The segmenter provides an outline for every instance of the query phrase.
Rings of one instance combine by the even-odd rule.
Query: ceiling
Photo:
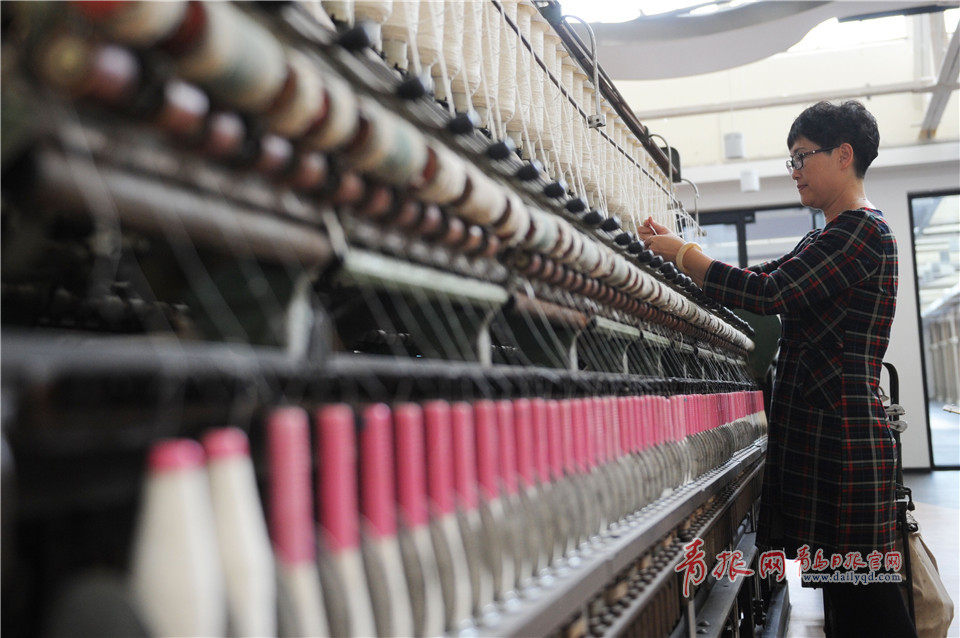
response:
[[[672,11],[663,12],[664,2],[657,2],[660,12],[617,23],[591,22],[596,39],[600,66],[617,85],[641,81],[672,80],[734,69],[769,59],[795,46],[817,25],[834,18],[843,22],[893,15],[934,15],[942,18],[944,10],[960,6],[959,0],[706,0],[691,7],[692,0],[680,0]],[[929,95],[920,131],[920,139],[933,139],[950,97],[957,90],[960,73],[960,37],[956,28],[948,44],[944,37],[927,31],[929,38],[915,37],[915,58],[931,57],[931,68],[917,69],[912,79],[866,87],[850,70],[838,71],[849,76],[849,86],[836,86],[837,67],[812,68],[796,83],[797,89],[790,94],[770,94],[740,102],[730,98],[720,101],[698,99],[664,110],[651,110],[648,104],[637,104],[637,114],[642,121],[790,104],[811,103],[819,99],[867,98],[877,96],[912,93]],[[568,0],[560,3],[562,12],[578,10],[590,20],[610,12],[611,0]],[[636,13],[655,0],[617,0],[617,7],[635,6]]]
[[[600,64],[613,80],[646,80],[682,77],[726,69],[756,61],[787,50],[802,39],[813,27],[830,18],[847,19],[869,15],[957,6],[957,2],[932,2],[928,0],[859,0],[821,1],[796,0],[788,1],[766,0],[732,6],[727,0],[713,3],[722,9],[711,13],[693,15],[685,11],[646,16],[622,23],[592,23],[598,44]]]

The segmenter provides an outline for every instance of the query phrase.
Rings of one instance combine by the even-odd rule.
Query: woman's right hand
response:
[[[667,261],[674,262],[676,258],[677,252],[684,243],[683,239],[666,227],[654,221],[651,216],[643,224],[637,227],[638,238],[643,241],[646,247]]]

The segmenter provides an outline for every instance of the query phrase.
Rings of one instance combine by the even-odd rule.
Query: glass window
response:
[[[737,223],[722,223],[703,226],[704,235],[697,238],[690,237],[688,241],[695,241],[703,247],[704,252],[713,258],[732,265],[740,265]]]
[[[791,250],[805,234],[823,224],[822,213],[806,207],[787,207],[781,208],[710,212],[700,214],[700,222],[706,235],[698,238],[686,237],[687,241],[696,241],[701,244],[707,254],[722,261],[741,267],[758,264],[781,256]]]
[[[810,209],[802,206],[782,209],[757,211],[754,217],[754,222],[746,224],[746,242],[747,264],[754,265],[779,257],[793,249],[801,238],[815,227],[815,220]]]
[[[960,335],[960,195],[955,194],[912,197],[910,201],[913,229],[917,286],[921,323],[921,332],[931,445],[933,467],[960,466],[960,416],[955,411],[960,400],[960,352],[956,346]]]

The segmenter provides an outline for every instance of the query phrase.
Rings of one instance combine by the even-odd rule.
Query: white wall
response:
[[[898,240],[900,272],[897,310],[886,360],[894,364],[900,374],[900,400],[905,409],[909,427],[902,437],[904,467],[909,468],[926,468],[930,466],[927,418],[922,377],[920,332],[918,322],[915,276],[908,196],[931,191],[960,188],[960,144],[953,142],[882,150],[880,155],[869,171],[865,182],[868,198],[882,210]],[[683,175],[697,183],[700,192],[699,209],[703,211],[799,204],[796,189],[785,168],[781,159],[688,168]],[[746,168],[756,168],[761,176],[761,191],[752,193],[740,193],[739,172]],[[692,189],[683,186],[678,190],[689,211],[693,210]],[[884,375],[883,385],[889,389]]]

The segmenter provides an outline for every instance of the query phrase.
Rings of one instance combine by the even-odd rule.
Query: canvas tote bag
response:
[[[910,564],[910,584],[913,591],[916,626],[919,638],[946,638],[948,629],[954,616],[954,603],[950,598],[940,576],[936,559],[920,533],[919,525],[912,515],[908,513]]]

